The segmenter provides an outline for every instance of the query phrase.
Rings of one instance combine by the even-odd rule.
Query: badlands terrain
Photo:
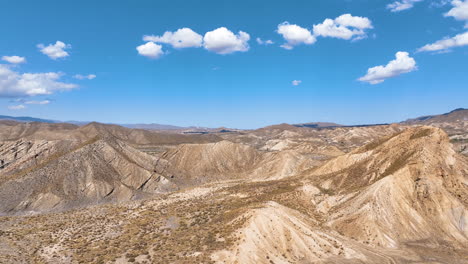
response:
[[[468,110],[458,109],[446,114],[421,117],[394,124],[355,126],[343,126],[331,123],[281,124],[255,130],[183,128],[155,129],[155,125],[143,129],[95,123],[81,125],[62,123],[0,121],[0,263],[286,263],[468,263]]]

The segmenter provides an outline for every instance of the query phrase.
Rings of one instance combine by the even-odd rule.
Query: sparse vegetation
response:
[[[384,172],[382,175],[382,177],[384,177],[390,175],[394,173],[400,169],[407,164],[408,164],[408,160],[414,153],[414,151],[408,151],[402,155],[397,157],[396,158],[391,164]]]
[[[411,140],[417,139],[423,137],[429,136],[432,132],[432,130],[428,128],[423,128],[425,129],[421,129],[417,131],[413,134],[410,137]]]

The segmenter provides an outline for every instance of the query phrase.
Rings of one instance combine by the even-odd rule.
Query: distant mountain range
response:
[[[308,123],[294,124],[294,126],[299,127],[317,128],[333,127],[337,127],[344,126],[339,124],[328,122],[311,122],[313,123]]]
[[[447,122],[459,120],[468,121],[468,109],[463,108],[459,108],[450,112],[439,115],[428,115],[402,121],[401,124],[428,124],[436,122]],[[190,131],[194,133],[211,132],[221,130],[231,131],[236,129],[217,128],[197,127],[196,126],[184,127],[171,125],[150,123],[152,124],[116,124],[124,127],[136,129],[155,130]],[[19,117],[0,115],[0,120],[10,120],[20,122],[31,122],[54,123],[68,123],[82,126],[91,123],[91,121],[63,121],[23,116]],[[311,122],[309,123],[293,124],[292,126],[298,127],[319,128],[346,127],[361,127],[379,125],[387,125],[387,123],[383,124],[373,124],[353,125],[349,126],[328,122]]]
[[[152,130],[180,130],[187,129],[186,127],[176,126],[172,125],[158,124],[151,123],[153,124],[122,124],[120,125],[129,128],[143,129]]]
[[[44,119],[31,117],[17,117],[2,115],[0,115],[0,120],[11,120],[19,122],[33,122],[52,123],[60,123],[60,121]]]
[[[91,121],[65,121],[46,119],[31,117],[24,116],[16,117],[14,116],[0,115],[0,120],[9,120],[19,122],[30,122],[53,123],[67,123],[76,125],[81,126],[86,125],[93,122]],[[154,130],[177,130],[198,129],[207,129],[209,128],[193,127],[183,127],[171,125],[159,124],[116,124],[124,127],[131,128],[139,129]]]
[[[445,114],[437,115],[431,115],[418,117],[413,119],[409,119],[405,121],[401,122],[403,123],[408,124],[428,124],[436,122],[440,123],[441,122],[465,121],[468,121],[468,109],[463,108],[459,108]]]

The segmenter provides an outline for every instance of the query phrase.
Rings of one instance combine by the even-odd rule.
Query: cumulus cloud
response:
[[[237,35],[231,31],[224,27],[220,27],[220,28],[210,31],[205,34],[203,39],[204,43],[203,44],[204,48],[212,52],[219,54],[227,54],[240,51],[243,52],[248,51],[249,49],[248,41],[250,40],[250,36],[247,32],[239,31]]]
[[[373,28],[372,23],[369,19],[365,17],[353,16],[350,14],[345,14],[340,16],[335,19],[335,22],[339,25],[347,27],[353,27],[359,29],[368,29]]]
[[[396,1],[387,5],[387,9],[388,9],[392,12],[398,12],[409,9],[413,7],[415,3],[423,1],[421,0],[402,0],[400,1]]]
[[[143,40],[148,42],[163,43],[172,45],[175,48],[201,47],[202,45],[203,37],[189,28],[181,28],[174,32],[167,31],[161,36],[147,35],[143,37]]]
[[[162,56],[164,53],[162,49],[162,46],[160,45],[150,41],[145,44],[141,45],[136,48],[138,52],[140,55],[154,59],[156,59]]]
[[[21,104],[20,105],[8,106],[8,109],[13,110],[21,110],[26,108],[27,107]]]
[[[271,40],[263,40],[260,38],[256,38],[256,42],[260,45],[270,45],[275,43]]]
[[[66,49],[70,49],[71,47],[72,46],[61,41],[57,41],[55,42],[57,43],[46,46],[43,44],[38,44],[37,46],[43,54],[47,55],[50,58],[56,60],[56,59],[65,57],[69,56],[68,52],[64,50]]]
[[[365,17],[353,16],[349,14],[345,14],[333,19],[326,18],[323,23],[313,26],[313,31],[315,36],[328,37],[338,38],[347,40],[352,39],[356,40],[364,38],[367,36],[365,30],[373,28],[372,23],[369,19]]]
[[[395,77],[402,74],[411,72],[417,69],[416,62],[412,57],[410,57],[408,52],[400,52],[402,51],[396,53],[396,59],[391,61],[385,66],[378,66],[370,68],[365,76],[359,78],[359,81],[366,82],[373,84],[377,84],[382,82],[389,78]]]
[[[305,44],[309,45],[315,43],[316,39],[308,29],[299,26],[294,24],[289,24],[288,22],[284,22],[279,24],[277,29],[277,33],[281,34],[287,43],[280,46],[286,49],[292,49],[296,46],[301,44]]]
[[[48,100],[36,101],[32,100],[34,101],[26,101],[25,104],[41,105],[45,105],[50,103],[50,101]]]
[[[77,74],[73,76],[73,78],[81,80],[88,79],[86,80],[91,80],[96,78],[97,76],[93,74],[85,75]]]
[[[468,45],[468,32],[464,32],[466,33],[462,33],[450,38],[446,38],[435,42],[436,43],[428,44],[418,49],[419,52],[443,51],[447,51],[452,48],[464,46]]]
[[[25,63],[26,61],[27,60],[23,57],[17,56],[3,56],[2,59],[4,61],[6,61],[10,63],[15,64]]]
[[[448,16],[453,17],[457,20],[468,20],[468,0],[463,1],[459,0],[455,0],[450,3],[453,5],[453,8],[446,13],[445,16]]]
[[[7,66],[0,64],[0,97],[18,97],[25,96],[44,95],[51,94],[57,91],[61,91],[70,90],[78,87],[77,85],[69,83],[59,82],[60,79],[63,74],[55,72],[41,73],[19,73],[12,70]]]
[[[300,80],[293,80],[292,83],[292,85],[297,86],[301,84],[303,82]]]

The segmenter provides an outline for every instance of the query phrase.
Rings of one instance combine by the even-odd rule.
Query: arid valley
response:
[[[394,124],[355,126],[343,126],[327,123],[314,123],[294,125],[282,124],[254,130],[227,129],[173,128],[166,130],[141,129],[95,123],[80,125],[57,123],[0,121],[0,263],[325,263],[468,263],[468,110],[458,109],[447,114],[417,118]]]

